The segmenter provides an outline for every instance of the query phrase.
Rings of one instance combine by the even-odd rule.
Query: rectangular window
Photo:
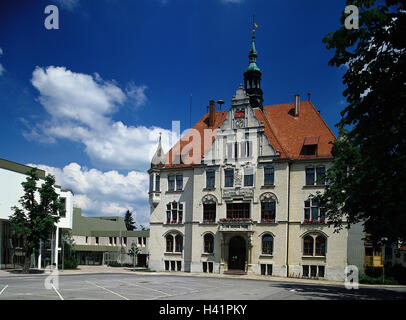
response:
[[[66,198],[60,198],[60,202],[62,206],[62,210],[59,212],[59,216],[62,217],[66,217]]]
[[[203,263],[203,272],[206,273],[207,271],[207,262],[203,262],[202,265]]]
[[[166,212],[167,214],[167,223],[170,223],[171,221],[171,211],[170,210]]]
[[[99,244],[99,237],[95,237],[95,243],[98,244]]]
[[[324,277],[325,273],[325,267],[323,266],[318,266],[318,277]]]
[[[270,167],[266,167],[265,169],[264,167],[264,185],[274,185],[274,168]]]
[[[175,176],[171,175],[169,176],[168,177],[168,191],[174,191],[175,189]]]
[[[244,175],[244,186],[253,186],[253,175],[251,174],[249,175]]]
[[[183,189],[183,175],[176,175],[176,190],[178,190],[178,191]]]
[[[215,171],[209,170],[211,171],[206,171],[206,188],[214,188],[215,186]]]
[[[306,185],[314,185],[315,181],[315,169],[313,168],[306,168]]]
[[[272,266],[272,264],[267,264],[267,275],[272,275],[273,264]]]
[[[175,267],[175,261],[171,261],[171,271],[175,271],[176,270]]]
[[[123,237],[123,242],[126,247],[127,244],[127,237]]]
[[[316,184],[319,185],[325,185],[325,167],[317,167],[316,172]]]
[[[303,272],[302,276],[305,277],[309,277],[309,266],[307,265],[303,265]]]
[[[165,261],[165,270],[168,271],[169,271],[169,261]]]
[[[109,244],[112,245],[113,245],[113,238],[111,237],[109,237]]]
[[[145,247],[146,243],[146,237],[143,237],[143,244]]]
[[[213,204],[203,204],[203,221],[210,222],[214,222],[216,218],[216,205],[215,203]]]
[[[143,238],[139,237],[136,239],[138,240],[138,244],[141,245],[142,245],[142,239]]]
[[[233,187],[234,181],[234,170],[232,169],[228,170],[225,170],[225,187]]]
[[[160,175],[156,175],[155,178],[155,191],[159,192],[160,190]]]
[[[208,267],[209,273],[213,273],[213,262],[208,262]]]
[[[311,272],[311,277],[317,277],[317,266],[312,265],[310,269],[312,270],[310,270]]]
[[[266,275],[266,264],[261,264],[261,275]]]
[[[250,218],[250,203],[230,203],[228,204],[227,205],[227,217],[228,219],[237,218]]]
[[[273,201],[263,201],[265,202],[261,202],[261,220],[275,220],[276,207],[276,203]]]
[[[181,271],[181,261],[177,261],[177,271]]]

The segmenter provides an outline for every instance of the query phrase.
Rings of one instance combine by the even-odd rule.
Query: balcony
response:
[[[245,232],[252,231],[252,227],[253,223],[251,219],[249,218],[234,218],[228,219],[224,218],[219,220],[219,231],[224,232]]]
[[[161,192],[157,191],[151,191],[153,192],[149,192],[149,200],[150,204],[154,206],[155,207],[159,204],[161,197]]]

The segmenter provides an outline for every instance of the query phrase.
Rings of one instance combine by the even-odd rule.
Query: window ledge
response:
[[[203,188],[203,191],[214,191],[217,189],[214,187],[207,187]]]
[[[214,253],[206,253],[204,252],[200,255],[205,256],[214,256]]]
[[[269,222],[265,221],[259,221],[258,220],[257,225],[276,225],[279,223],[276,221]]]
[[[327,186],[325,185],[305,185],[304,184],[303,189],[307,189],[320,188],[324,188]]]
[[[178,194],[183,192],[183,190],[169,190],[164,193],[168,194]]]
[[[182,254],[182,252],[167,252],[163,253],[166,255],[170,255],[181,256]]]
[[[201,225],[217,225],[218,223],[214,221],[211,222],[207,221],[206,222],[204,221],[199,223]]]
[[[261,254],[260,253],[259,258],[273,258],[273,254]]]
[[[275,185],[265,185],[261,186],[261,189],[274,189],[275,187]]]
[[[303,255],[302,258],[307,259],[312,259],[310,258],[317,259],[324,259],[327,257],[325,256],[317,256]]]
[[[164,225],[169,226],[183,226],[184,225],[183,221],[182,223],[164,223]]]

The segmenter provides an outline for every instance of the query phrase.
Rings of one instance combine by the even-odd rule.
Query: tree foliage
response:
[[[37,187],[37,182],[39,179],[37,175],[36,169],[32,169],[28,174],[26,181],[22,183],[24,194],[19,201],[19,206],[12,206],[13,214],[9,217],[13,230],[22,235],[23,244],[23,248],[25,252],[24,261],[23,272],[28,273],[30,266],[31,256],[34,251],[39,249],[40,240],[44,241],[48,239],[51,233],[54,229],[55,223],[59,222],[59,214],[63,212],[64,208],[54,188],[55,179],[52,175],[47,175],[44,182],[41,187]]]
[[[132,213],[128,210],[127,210],[125,214],[124,220],[127,230],[128,230],[132,231],[136,229],[135,222],[133,219]]]
[[[341,20],[343,26],[323,39],[328,48],[335,51],[333,58],[328,63],[332,66],[342,66],[347,69],[342,81],[346,88],[344,92],[348,105],[341,113],[341,120],[337,125],[340,130],[340,137],[333,145],[334,164],[327,172],[328,185],[324,194],[317,196],[319,202],[326,207],[327,216],[334,224],[336,230],[341,229],[346,221],[350,224],[363,221],[366,232],[371,235],[371,239],[375,244],[384,236],[392,242],[406,239],[406,148],[406,35],[405,1],[388,0],[376,2],[375,0],[353,0],[346,3],[358,6],[359,12],[359,29],[346,29],[344,24],[347,14],[343,13]]]

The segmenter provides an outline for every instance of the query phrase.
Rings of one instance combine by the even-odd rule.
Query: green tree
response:
[[[135,223],[133,219],[132,213],[128,210],[127,210],[125,214],[125,215],[124,219],[127,230],[128,230],[132,231],[136,229]]]
[[[347,69],[342,81],[346,88],[344,92],[348,105],[341,113],[341,120],[337,125],[340,130],[340,137],[333,145],[334,164],[327,172],[328,185],[324,194],[317,194],[318,201],[326,208],[327,217],[334,223],[336,231],[340,230],[344,223],[348,228],[352,223],[364,222],[364,228],[376,245],[383,236],[393,243],[406,239],[406,162],[406,37],[405,1],[388,0],[377,3],[373,0],[350,0],[347,4],[356,5],[359,10],[359,29],[345,29],[344,22],[348,15],[343,13],[341,20],[343,26],[323,39],[328,48],[336,51],[329,64],[336,67],[342,66]]]
[[[38,175],[37,177],[36,169],[32,169],[28,174],[26,181],[22,183],[24,194],[19,201],[20,206],[12,206],[13,213],[9,218],[13,229],[22,236],[23,244],[23,248],[25,252],[23,269],[23,273],[28,273],[30,268],[31,256],[34,252],[38,252],[40,240],[44,241],[48,239],[50,234],[54,231],[55,225],[59,220],[59,214],[63,212],[64,208],[59,199],[59,195],[54,190],[55,179],[52,175],[47,175],[44,182],[41,187],[37,187]],[[37,199],[36,195],[39,195],[39,202]]]

